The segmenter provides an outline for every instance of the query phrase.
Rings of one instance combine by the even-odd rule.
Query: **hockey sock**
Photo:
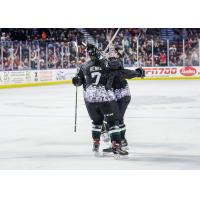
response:
[[[92,130],[92,136],[93,140],[100,140],[101,133],[102,127],[101,125],[93,125]]]
[[[126,128],[125,124],[120,124],[119,126],[121,135],[121,139],[124,140],[125,138]]]
[[[102,130],[102,134],[104,132],[108,132],[109,130],[109,129],[108,125],[106,121],[103,121]]]
[[[111,127],[109,131],[110,136],[111,140],[111,142],[114,141],[119,144],[121,143],[121,137],[120,130],[118,126],[113,126],[115,127]]]

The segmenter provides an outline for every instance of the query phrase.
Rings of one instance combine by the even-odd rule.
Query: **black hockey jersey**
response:
[[[89,61],[85,63],[85,64],[81,66],[79,71],[77,75],[79,76],[81,80],[80,84],[83,84],[84,92],[84,97],[86,102],[94,103],[97,102],[106,102],[115,101],[116,99],[113,90],[111,90],[111,87],[106,87],[108,86],[109,74],[112,70],[117,69],[115,66],[110,66],[108,61],[101,59],[103,60]]]
[[[100,60],[96,62],[90,61],[86,62],[85,64],[81,66],[79,71],[77,75],[80,79],[80,81],[79,85],[83,85],[84,93],[84,97],[86,102],[107,102],[111,101],[118,100],[126,96],[131,96],[127,81],[126,79],[134,78],[139,76],[139,73],[137,71],[133,70],[124,69],[122,61],[119,59],[113,59],[111,60]]]
[[[109,87],[113,88],[116,99],[117,100],[121,99],[122,98],[127,96],[131,96],[131,94],[129,88],[128,83],[126,79],[135,78],[135,77],[139,77],[139,73],[138,72],[134,70],[124,69],[123,64],[121,60],[122,59],[117,59],[119,60],[114,60],[114,61],[115,62],[111,64],[114,65],[118,65],[119,70],[117,70],[110,72],[109,76],[108,83],[107,83]],[[109,62],[113,62],[112,60]]]

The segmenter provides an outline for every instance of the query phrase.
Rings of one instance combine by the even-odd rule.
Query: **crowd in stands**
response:
[[[179,66],[188,65],[199,66],[199,47],[200,29],[173,29],[174,33],[174,37],[173,40],[163,40],[160,35],[160,29],[135,29],[121,29],[114,42],[114,46],[121,46],[124,50],[125,54],[124,58],[124,62],[126,66]],[[104,49],[107,44],[107,42],[117,29],[89,29],[90,34],[94,37],[101,43]]]
[[[48,43],[44,42],[30,42],[32,43],[24,42],[7,42],[4,46],[0,48],[0,70],[12,70],[43,69],[52,69],[71,68],[75,68],[77,64],[85,63],[86,57],[86,52],[82,47],[78,47],[79,52],[77,54],[77,47],[74,42],[69,42],[65,43],[55,42]]]
[[[81,42],[86,40],[83,33],[78,29],[45,28],[45,29],[38,28],[28,29],[0,29],[1,44],[0,45],[0,70],[12,70],[35,69],[48,69],[71,68],[76,67],[76,65],[85,62],[88,56]],[[174,33],[174,37],[173,40],[163,40],[160,33],[160,29],[152,29],[122,28],[118,33],[113,43],[113,46],[123,49],[124,53],[123,61],[125,66],[189,66],[199,66],[199,47],[200,29],[173,29]],[[107,45],[113,34],[115,33],[116,29],[94,28],[86,29],[93,39],[98,47],[103,50]]]
[[[80,39],[79,40],[83,39],[83,35],[78,29],[72,28],[65,29],[63,28],[19,28],[21,29],[13,28],[0,28],[1,40],[2,41],[37,41],[62,42],[68,41],[68,42],[72,41],[76,41],[76,39]]]
[[[38,69],[51,69],[68,68],[72,68],[76,67],[77,63],[81,63],[85,62],[86,57],[86,53],[82,46],[80,45],[77,47],[76,42],[79,44],[84,40],[83,34],[77,29],[63,29],[51,28],[49,29],[0,29],[1,40],[0,49],[0,70],[15,70]],[[77,48],[78,48],[79,53],[77,53]]]

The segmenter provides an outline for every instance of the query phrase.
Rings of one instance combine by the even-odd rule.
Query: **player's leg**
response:
[[[100,143],[100,139],[102,127],[103,119],[104,117],[100,111],[97,104],[95,103],[90,103],[86,102],[86,107],[89,115],[92,121],[92,131],[93,147],[93,151],[95,152],[99,152]]]
[[[102,126],[101,135],[101,137],[105,144],[107,144],[109,147],[110,143],[110,137],[108,133],[108,125],[106,121],[105,120],[107,119],[104,119]]]
[[[122,144],[123,147],[128,146],[128,143],[125,135],[126,133],[126,126],[124,122],[124,116],[127,108],[130,102],[131,98],[130,96],[126,96],[119,100],[117,102],[119,109],[119,126],[121,134]]]
[[[112,145],[112,152],[115,154],[126,155],[129,153],[125,150],[122,150],[121,147],[121,135],[119,127],[119,112],[117,103],[114,100],[113,102],[105,103],[103,103],[101,107],[101,111],[102,111],[106,119],[107,124],[108,128],[108,132],[110,136]]]

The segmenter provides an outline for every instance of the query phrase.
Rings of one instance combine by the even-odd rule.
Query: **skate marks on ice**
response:
[[[26,118],[51,118],[70,119],[74,117],[73,115],[64,115],[56,114],[52,115],[38,114],[18,114],[12,113],[14,114],[0,114],[0,117],[9,118],[21,118],[19,117]],[[194,117],[186,116],[156,116],[152,115],[146,116],[145,115],[141,116],[142,115],[138,116],[134,115],[136,116],[127,116],[126,119],[158,119],[177,119],[181,120],[183,119],[187,120],[189,119],[193,120],[198,119],[199,121],[200,117],[199,115],[199,117],[193,116]],[[88,119],[88,116],[86,115],[81,115],[80,113],[79,118],[80,119]]]
[[[11,107],[15,107],[17,106],[19,108],[28,108],[43,109],[61,109],[65,108],[64,106],[60,105],[61,106],[56,106],[54,102],[54,104],[49,104],[49,101],[47,106],[46,104],[45,106],[46,102],[44,102],[44,105],[37,105],[36,103],[20,102],[11,102],[9,103],[4,103],[5,106]]]
[[[142,95],[144,96],[140,95],[142,96],[134,97],[136,98],[134,102],[132,102],[136,107],[140,105],[150,105],[167,104],[172,104],[189,103],[193,102],[196,100],[193,98],[189,97],[173,96],[174,97],[166,96],[160,96]],[[148,102],[147,100],[148,98]]]
[[[145,108],[147,110],[158,110],[169,111],[169,109],[180,110],[188,109],[192,111],[194,109],[200,109],[200,106],[198,101],[196,97],[186,97],[176,96],[176,95],[172,97],[168,96],[160,96],[156,95],[154,96],[148,95],[144,95],[142,96],[138,96],[134,97],[133,101],[130,102],[129,109],[131,109],[135,111],[138,111]]]
[[[179,144],[175,143],[171,144],[163,143],[136,143],[132,145],[131,145],[133,149],[130,153],[128,161],[134,163],[135,167],[135,169],[164,169],[168,170],[173,169],[190,169],[188,170],[195,169],[200,169],[200,154],[198,144]]]
[[[133,169],[137,169],[156,170],[162,169],[165,170],[195,170],[193,169],[199,170],[200,168],[200,155],[186,154],[181,154],[183,155],[178,154],[152,153],[151,152],[147,153],[138,152],[134,152],[129,155],[129,157],[128,161],[134,163],[134,165]]]
[[[50,152],[52,153],[38,152],[39,153],[33,152],[26,152],[28,153],[22,152],[18,152],[14,153],[8,152],[4,152],[0,154],[0,160],[7,159],[40,159],[46,160],[53,159],[61,160],[59,159],[88,159],[93,157],[93,154],[88,152],[89,153],[84,152],[80,153],[67,152],[57,153]]]
[[[114,158],[120,162],[124,163],[124,169],[142,169],[153,170],[166,169],[164,170],[177,169],[184,170],[189,169],[187,170],[195,169],[199,170],[200,168],[200,152],[196,151],[197,148],[198,150],[198,144],[194,145],[195,144],[180,144],[152,143],[137,143],[133,145],[130,145],[130,149],[129,154],[127,157],[121,157],[117,159],[116,158]],[[111,157],[109,158],[113,158],[115,157],[111,154],[107,154],[102,157],[106,158]],[[129,163],[129,166],[126,164]],[[192,152],[197,152],[195,153]]]
[[[126,114],[127,128],[127,133],[130,149],[129,159],[125,160],[116,160],[112,157],[95,157],[91,149],[90,132],[90,121],[82,97],[82,91],[79,92],[79,116],[78,129],[81,133],[76,135],[70,132],[73,128],[74,116],[74,87],[71,85],[61,85],[53,87],[38,87],[7,90],[2,90],[0,94],[1,100],[0,111],[1,126],[0,137],[0,169],[89,169],[108,169],[112,170],[119,169],[178,169],[200,169],[199,123],[200,115],[200,102],[199,81],[138,81],[129,83],[133,97]]]
[[[170,154],[160,153],[148,152],[150,153],[144,152],[129,152],[129,155],[123,158],[123,157],[116,158],[112,155],[101,156],[103,157],[101,158],[107,158],[114,159],[120,162],[124,162],[124,166],[119,169],[139,170],[145,169],[146,170],[186,170],[190,170],[194,169],[199,170],[200,168],[200,155],[186,154],[181,154],[183,155],[177,154]],[[127,165],[127,162],[129,162],[129,165]]]
[[[38,145],[38,148],[33,148],[33,147],[29,149],[25,148],[16,150],[17,148],[12,151],[11,149],[0,151],[0,169],[70,169],[84,169],[88,170],[93,169],[113,170],[117,169],[121,170],[148,169],[146,170],[167,169],[200,169],[200,154],[194,154],[188,151],[191,146],[184,147],[184,145],[175,145],[177,144],[170,145],[158,143],[156,144],[150,143],[137,143],[133,145],[130,145],[130,152],[129,156],[125,158],[115,159],[112,153],[110,155],[106,156],[95,157],[94,154],[89,147],[89,144],[75,144],[63,143],[58,142],[56,143],[42,143]],[[171,151],[167,151],[168,148]]]

